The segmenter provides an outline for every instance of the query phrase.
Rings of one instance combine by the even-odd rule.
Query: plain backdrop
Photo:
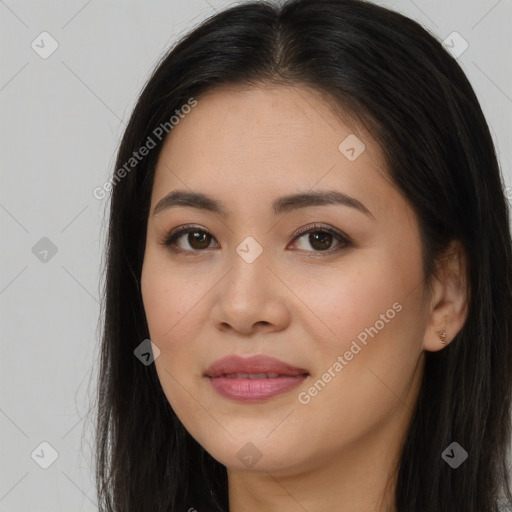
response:
[[[108,201],[95,199],[93,189],[103,184],[112,172],[117,146],[138,94],[153,66],[174,41],[216,11],[238,2],[223,0],[114,1],[104,0],[43,1],[39,0],[0,0],[1,64],[0,68],[1,152],[0,224],[2,232],[0,291],[2,333],[0,419],[1,444],[0,475],[0,512],[97,511],[92,462],[92,424],[86,415],[95,392],[93,366],[97,358],[100,278]],[[510,63],[512,0],[415,0],[379,1],[422,23],[442,41],[450,35],[458,52],[468,45],[458,59],[474,88],[490,125],[507,185],[512,188],[512,68]]]

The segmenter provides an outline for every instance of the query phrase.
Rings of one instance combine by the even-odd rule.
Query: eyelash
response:
[[[333,249],[329,249],[324,251],[306,251],[315,254],[325,254],[329,255],[337,252],[352,245],[350,238],[342,233],[332,228],[317,224],[299,229],[295,234],[292,243],[306,234],[315,233],[327,233],[333,236],[340,244]],[[182,236],[191,232],[197,232],[209,234],[215,241],[215,238],[208,231],[197,226],[189,225],[185,225],[179,227],[166,236],[161,243],[163,246],[168,247],[173,253],[183,253],[187,255],[195,255],[203,252],[207,252],[207,249],[197,250],[187,250],[174,247],[176,240]]]

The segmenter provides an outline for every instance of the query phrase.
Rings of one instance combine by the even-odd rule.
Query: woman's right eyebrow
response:
[[[273,202],[272,208],[275,215],[281,215],[297,209],[316,206],[331,205],[340,205],[350,207],[358,210],[372,219],[376,220],[371,211],[358,200],[341,192],[333,190],[318,190],[316,191],[309,191],[282,196]],[[214,198],[203,193],[183,190],[174,190],[158,201],[153,211],[153,215],[156,215],[167,209],[177,207],[191,207],[206,210],[220,215],[223,217],[229,217],[229,212],[221,202]]]

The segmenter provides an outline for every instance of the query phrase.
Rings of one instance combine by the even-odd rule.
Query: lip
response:
[[[204,376],[208,378],[214,389],[222,396],[237,401],[246,402],[263,401],[291,390],[302,383],[309,374],[307,370],[293,366],[277,359],[263,355],[258,355],[247,357],[243,357],[236,355],[232,355],[216,360],[205,372]],[[248,377],[248,375],[263,374],[278,374],[278,376],[266,377]],[[236,377],[232,374],[243,374],[242,376]]]

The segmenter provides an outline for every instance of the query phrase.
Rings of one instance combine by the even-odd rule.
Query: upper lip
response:
[[[229,355],[214,362],[205,372],[205,376],[212,377],[217,377],[225,374],[244,373],[242,374],[261,373],[275,373],[288,376],[295,376],[308,374],[307,370],[293,366],[275,358],[264,355],[258,355],[247,357],[243,357],[236,355]]]

